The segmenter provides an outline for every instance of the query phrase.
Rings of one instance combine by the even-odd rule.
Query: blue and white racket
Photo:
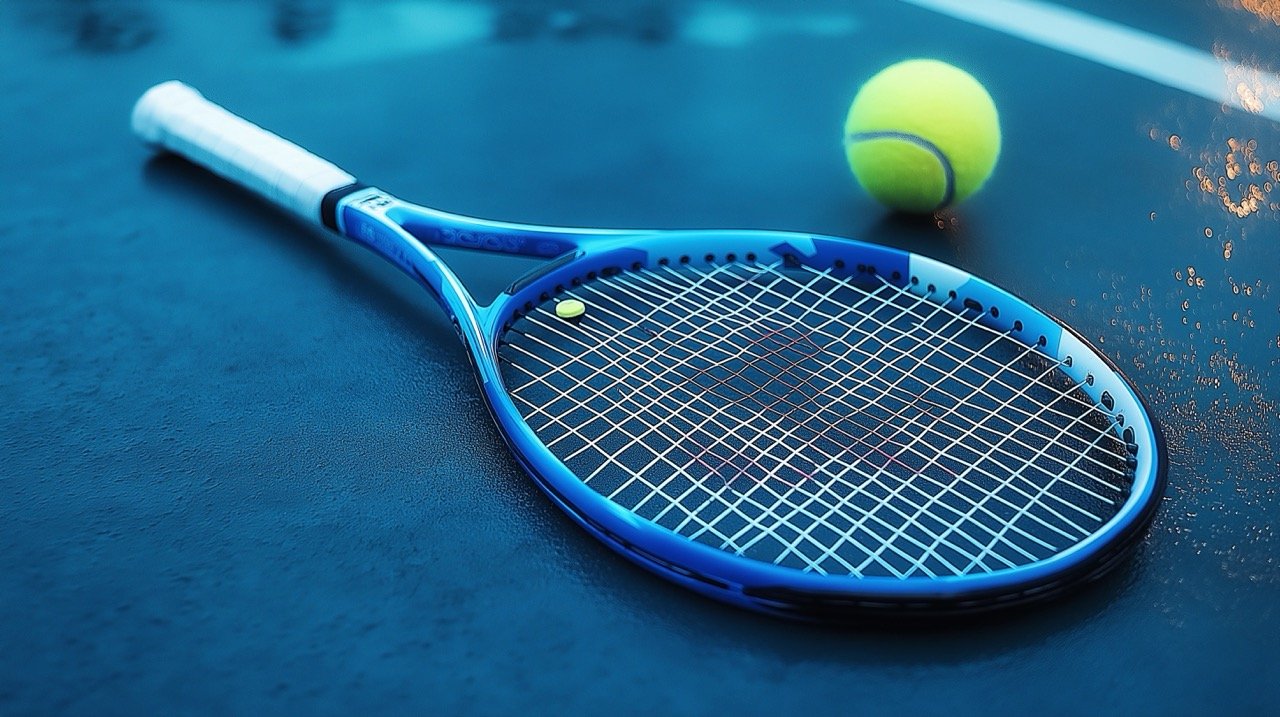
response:
[[[590,533],[637,564],[703,594],[763,612],[810,619],[839,618],[861,613],[928,614],[978,611],[1050,596],[1111,569],[1140,538],[1157,508],[1165,483],[1164,441],[1139,395],[1111,362],[1075,333],[1012,294],[953,267],[913,254],[841,238],[767,231],[638,231],[556,228],[478,220],[405,203],[206,100],[176,80],[154,86],[135,105],[132,128],[143,140],[182,156],[380,254],[427,288],[454,321],[498,427],[516,458],[552,500]],[[547,258],[548,264],[516,281],[489,306],[480,306],[429,247],[435,244]]]

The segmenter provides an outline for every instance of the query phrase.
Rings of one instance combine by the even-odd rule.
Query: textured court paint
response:
[[[730,52],[677,43],[644,47],[620,37],[485,44],[319,73],[287,64],[307,44],[274,36],[274,8],[322,3],[202,3],[0,3],[0,175],[7,177],[0,221],[0,712],[7,714],[289,713],[576,714],[676,713],[929,715],[1272,714],[1280,700],[1277,513],[1276,418],[1250,399],[1280,395],[1274,340],[1280,331],[1273,266],[1280,266],[1280,245],[1266,232],[1275,214],[1234,219],[1213,196],[1183,187],[1198,166],[1223,177],[1227,138],[1257,138],[1260,148],[1280,146],[1273,123],[899,3],[860,3],[860,41],[761,42]],[[1168,425],[1175,463],[1167,502],[1137,561],[1113,579],[1057,604],[985,624],[918,631],[809,629],[715,605],[626,564],[562,518],[500,448],[452,328],[416,285],[360,248],[309,230],[176,160],[148,160],[121,119],[143,88],[177,75],[247,106],[361,176],[375,177],[391,190],[484,216],[611,226],[762,226],[858,236],[924,252],[1009,286],[1082,330],[1127,367]],[[1014,98],[1003,104],[1008,142],[1001,169],[945,226],[886,217],[853,187],[831,131],[859,78],[909,52],[961,61]],[[1198,2],[1157,18],[1235,49],[1277,39],[1275,26],[1242,26],[1241,13]],[[458,255],[467,285],[498,293],[522,263],[490,254]],[[1227,276],[1269,286],[1267,297],[1233,295]],[[1183,136],[1183,152],[1148,137],[1151,124]],[[383,151],[351,152],[351,126],[378,137],[360,140]],[[1185,286],[1188,263],[1210,280],[1203,290]],[[344,92],[319,114],[312,103],[337,86]],[[1229,320],[1253,307],[1256,330]],[[1250,392],[1231,381],[1237,370],[1259,387]],[[1236,243],[1231,261],[1222,258],[1224,236]]]

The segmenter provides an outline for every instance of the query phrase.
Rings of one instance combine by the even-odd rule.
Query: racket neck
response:
[[[346,199],[365,190],[374,189],[363,182],[353,182],[343,186],[335,188],[325,194],[320,203],[319,210],[319,219],[321,224],[332,231],[342,234],[343,231],[339,223],[339,209]]]
[[[456,276],[431,249],[389,216],[390,210],[404,204],[390,195],[376,188],[356,183],[330,191],[321,202],[320,220],[328,228],[376,253],[429,290],[449,316],[464,344],[479,358],[491,354],[488,338],[490,333],[485,327],[486,314]]]
[[[656,230],[640,230],[556,227],[488,220],[451,213],[398,200],[381,193],[393,203],[385,208],[386,216],[423,244],[434,247],[456,248],[544,259],[551,259],[571,254],[588,242],[656,234]],[[330,191],[321,204],[321,221],[332,229],[337,229],[339,208],[367,199],[369,187],[358,182]]]

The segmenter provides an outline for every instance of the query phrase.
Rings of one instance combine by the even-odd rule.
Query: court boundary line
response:
[[[1271,88],[1280,88],[1280,75],[1263,69],[1219,58],[1210,53],[1137,29],[1067,8],[1035,0],[899,0],[905,3],[942,14],[1088,60],[1258,116],[1280,122],[1280,98],[1270,101],[1258,97],[1242,98],[1239,87],[1247,77]],[[1261,104],[1261,109],[1251,109],[1245,104],[1251,101]]]

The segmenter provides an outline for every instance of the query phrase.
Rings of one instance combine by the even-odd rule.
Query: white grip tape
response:
[[[179,81],[169,81],[154,86],[142,95],[132,112],[132,128],[136,135],[149,144],[167,149],[209,169],[220,176],[240,184],[311,222],[320,222],[320,203],[328,191],[354,183],[354,177],[328,162],[205,99],[198,91]]]

